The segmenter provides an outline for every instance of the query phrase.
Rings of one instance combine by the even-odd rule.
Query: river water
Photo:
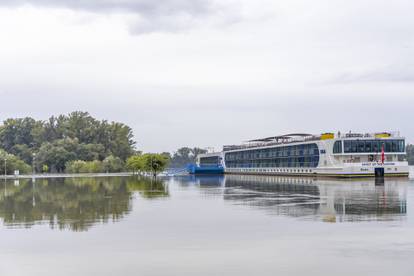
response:
[[[367,180],[341,180],[283,177],[228,176],[224,177],[190,177],[168,178],[155,181],[133,177],[85,178],[10,181],[0,183],[0,275],[179,275],[408,275],[414,275],[414,179],[385,179],[384,183]]]

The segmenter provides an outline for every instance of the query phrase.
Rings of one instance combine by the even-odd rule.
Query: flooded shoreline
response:
[[[376,184],[374,179],[356,180],[318,179],[295,177],[243,176],[226,176],[198,177],[186,176],[161,178],[157,180],[128,176],[88,178],[54,178],[0,182],[0,254],[2,275],[54,275],[58,270],[60,275],[87,275],[94,273],[101,275],[166,275],[242,275],[261,274],[316,275],[332,273],[347,275],[364,271],[368,274],[387,275],[394,272],[400,275],[411,275],[413,268],[410,260],[414,257],[414,181],[400,178],[388,179],[382,184]]]

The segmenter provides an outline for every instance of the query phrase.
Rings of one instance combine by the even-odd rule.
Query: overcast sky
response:
[[[0,118],[31,116],[39,119],[76,110],[88,111],[97,118],[124,122],[133,128],[139,149],[146,151],[172,151],[182,146],[219,147],[224,144],[238,143],[244,140],[292,132],[367,131],[400,130],[409,142],[414,142],[414,2],[410,0],[311,0],[89,0],[0,0]]]

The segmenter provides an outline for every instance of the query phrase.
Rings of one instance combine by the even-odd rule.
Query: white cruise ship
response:
[[[319,135],[297,133],[252,140],[239,145],[224,146],[222,152],[203,155],[198,156],[197,166],[202,167],[206,164],[211,167],[213,158],[219,167],[223,167],[226,174],[288,175],[321,176],[346,177],[401,176],[407,177],[409,173],[408,163],[406,159],[405,140],[398,132],[364,133],[339,133],[326,133]]]

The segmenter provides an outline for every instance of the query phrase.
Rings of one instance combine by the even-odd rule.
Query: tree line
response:
[[[160,154],[142,154],[135,149],[136,142],[131,128],[123,123],[95,119],[87,112],[76,111],[66,115],[51,116],[48,120],[37,120],[31,117],[6,119],[0,127],[0,174],[13,174],[14,170],[19,170],[21,174],[26,174],[32,171],[39,173],[90,173],[131,171],[157,173],[165,169],[168,164],[173,168],[184,168],[190,163],[194,163],[198,154],[207,153],[205,149],[184,147],[171,154],[167,152]]]
[[[53,116],[46,120],[36,120],[30,117],[11,119],[6,119],[0,127],[0,174],[11,174],[18,169],[22,174],[29,173],[33,170],[37,172],[51,173],[72,172],[115,172],[126,171],[127,158],[141,154],[134,149],[136,144],[131,127],[121,123],[95,119],[87,112],[76,111],[66,115]]]
[[[201,154],[207,153],[207,150],[196,147],[192,148],[188,147],[181,147],[183,148],[179,148],[176,152],[171,155],[170,153],[162,153],[170,160],[169,163],[169,167],[172,168],[183,168],[187,166],[188,164],[195,163],[198,155]]]

